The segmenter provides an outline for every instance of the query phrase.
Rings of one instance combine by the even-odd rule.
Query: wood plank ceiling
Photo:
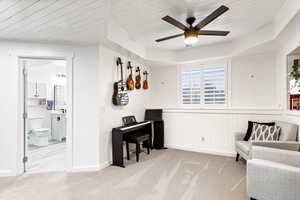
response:
[[[156,44],[154,40],[161,37],[179,33],[177,29],[162,21],[161,16],[170,15],[179,20],[184,22],[187,16],[192,15],[197,17],[196,23],[210,13],[222,3],[230,7],[230,11],[205,28],[211,29],[230,30],[231,34],[227,38],[217,37],[205,37],[201,38],[197,45],[202,45],[236,38],[248,33],[253,32],[257,29],[271,22],[278,11],[286,0],[266,0],[0,0],[0,39],[47,42],[82,43],[86,44],[97,43],[106,35],[107,24],[113,19],[128,32],[131,38],[146,46],[173,49],[179,49],[185,47],[182,37],[180,38]]]
[[[94,43],[98,42],[100,37],[104,34],[106,10],[106,1],[102,0],[0,0],[0,38],[4,39],[17,40],[42,41],[72,42],[81,43]]]

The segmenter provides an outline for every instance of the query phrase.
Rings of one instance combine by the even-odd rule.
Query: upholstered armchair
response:
[[[261,146],[280,149],[287,150],[298,151],[300,147],[300,144],[298,140],[298,125],[286,122],[276,121],[276,125],[281,127],[279,128],[281,128],[279,141],[244,141],[243,139],[245,135],[245,133],[236,133],[235,136],[235,148],[237,153],[236,160],[237,161],[238,161],[240,156],[246,160],[247,160],[251,159],[252,153],[252,146]]]
[[[252,159],[247,161],[247,189],[249,197],[254,200],[300,200],[300,152],[256,146],[252,147],[252,148]]]

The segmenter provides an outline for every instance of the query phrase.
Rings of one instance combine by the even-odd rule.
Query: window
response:
[[[200,104],[201,102],[201,76],[202,72],[199,70],[185,70],[183,71],[182,72],[182,98],[183,104]]]
[[[300,109],[300,82],[299,78],[300,72],[300,56],[299,54],[297,55],[289,55],[287,59],[288,63],[287,71],[288,73],[287,79],[288,85],[288,92],[289,106],[288,104],[289,110],[295,110],[299,111]]]
[[[181,70],[181,94],[182,104],[215,105],[222,105],[226,104],[226,69],[223,65],[218,67],[201,68],[185,69]]]

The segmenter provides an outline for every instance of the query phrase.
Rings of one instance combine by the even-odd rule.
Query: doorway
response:
[[[67,73],[67,61],[64,59],[51,59],[21,58],[20,62],[23,69],[23,126],[23,172],[37,172],[60,171],[65,171],[67,168],[67,146],[68,142],[67,125],[72,119],[68,117],[69,101],[68,92],[69,84]]]

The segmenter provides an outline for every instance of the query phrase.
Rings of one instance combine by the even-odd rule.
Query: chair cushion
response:
[[[237,141],[236,143],[236,147],[242,151],[246,154],[248,155],[250,151],[251,147],[251,143],[247,141]]]
[[[298,129],[298,125],[286,122],[278,121],[277,120],[276,125],[281,127],[280,136],[279,140],[282,141],[297,141]]]

